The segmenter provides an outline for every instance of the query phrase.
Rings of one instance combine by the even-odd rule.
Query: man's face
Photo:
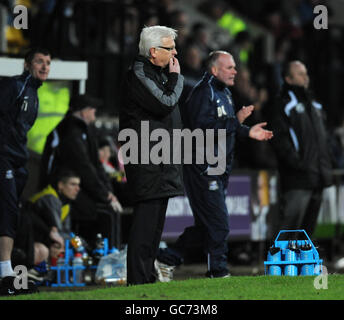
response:
[[[285,79],[288,84],[303,87],[307,89],[309,85],[309,77],[305,65],[300,62],[295,62],[290,65],[289,75],[288,75]]]
[[[45,55],[40,53],[36,53],[33,58],[31,62],[32,63],[25,63],[25,69],[28,70],[33,77],[43,82],[44,81],[46,80],[49,74],[50,70],[51,59],[50,55]]]
[[[96,118],[96,109],[92,107],[87,107],[81,110],[81,115],[84,120],[87,124],[91,124],[91,123],[95,122]]]
[[[75,200],[80,190],[80,178],[76,177],[71,177],[65,182],[60,181],[58,184],[58,189],[60,193],[61,193],[67,198],[71,200]]]
[[[220,54],[220,55],[217,60],[215,65],[211,68],[212,73],[216,78],[222,82],[227,86],[233,86],[234,82],[235,76],[237,73],[236,68],[235,70],[236,65],[232,56],[228,54]]]
[[[99,148],[99,154],[100,160],[107,162],[111,157],[111,150],[109,146],[106,145],[101,148]]]
[[[163,68],[167,66],[168,65],[171,58],[177,55],[177,52],[175,46],[175,42],[172,38],[168,37],[169,38],[162,38],[162,45],[158,47],[149,49],[151,50],[151,57],[150,61],[155,65],[159,66]]]

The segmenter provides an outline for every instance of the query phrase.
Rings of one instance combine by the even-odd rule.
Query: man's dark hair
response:
[[[52,186],[56,188],[58,183],[61,182],[65,183],[71,178],[76,178],[74,177],[80,178],[78,174],[77,174],[73,171],[69,169],[61,169],[57,171],[52,180]]]
[[[51,54],[49,50],[45,48],[37,47],[29,49],[29,51],[25,54],[24,58],[24,61],[29,64],[31,64],[32,61],[35,55],[35,54],[40,53],[46,56],[49,55],[51,56]]]

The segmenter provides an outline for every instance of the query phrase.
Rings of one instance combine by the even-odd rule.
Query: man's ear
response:
[[[60,192],[61,188],[62,184],[63,185],[62,181],[59,181],[57,184],[57,191]]]
[[[154,58],[156,57],[156,48],[151,48],[149,49],[150,55],[153,59]]]
[[[284,81],[288,84],[292,84],[292,78],[289,76],[285,76]]]
[[[212,75],[217,76],[218,72],[218,70],[217,66],[213,65],[211,68],[211,71]]]
[[[29,70],[30,68],[30,64],[28,62],[24,62],[24,70]]]

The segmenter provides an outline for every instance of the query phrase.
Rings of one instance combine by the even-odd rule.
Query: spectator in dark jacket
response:
[[[68,169],[75,172],[81,179],[81,189],[76,200],[72,204],[71,214],[73,222],[77,223],[74,230],[82,236],[91,244],[95,241],[97,233],[102,233],[102,235],[108,238],[110,247],[118,244],[118,240],[119,234],[115,232],[117,213],[122,210],[121,206],[114,194],[113,195],[111,184],[102,166],[98,156],[98,148],[96,136],[91,125],[95,120],[96,107],[101,106],[101,101],[86,94],[72,97],[69,111],[65,117],[52,132],[48,135],[42,156],[41,179],[42,186],[47,185],[58,170],[64,169]]]
[[[44,49],[33,49],[28,52],[24,60],[24,71],[21,75],[6,79],[0,82],[0,196],[0,278],[2,278],[0,291],[4,294],[15,294],[29,291],[33,288],[27,290],[23,289],[16,289],[13,284],[15,279],[11,263],[11,254],[13,247],[13,241],[16,235],[19,213],[19,200],[25,185],[27,178],[27,170],[24,168],[28,158],[28,153],[26,145],[27,137],[27,133],[34,123],[37,116],[39,104],[37,94],[37,90],[47,78],[50,70],[51,57],[49,52]]]
[[[161,26],[145,27],[141,33],[139,47],[139,55],[124,78],[123,99],[120,111],[120,130],[129,129],[136,131],[139,142],[144,134],[140,127],[149,126],[149,133],[155,129],[165,129],[171,136],[173,128],[181,128],[181,122],[178,107],[178,103],[183,87],[183,77],[180,73],[179,61],[174,57],[177,53],[175,46],[176,30]],[[154,282],[156,278],[154,264],[164,224],[166,211],[169,197],[183,195],[183,187],[181,175],[181,166],[161,163],[157,164],[152,163],[149,154],[156,143],[143,141],[139,145],[140,153],[148,156],[147,161],[140,157],[138,164],[130,163],[125,165],[126,176],[135,201],[134,216],[128,243],[127,268],[127,281],[129,285]],[[119,141],[123,142],[120,131]]]
[[[309,85],[309,79],[306,66],[298,60],[287,63],[283,76],[285,82],[280,93],[276,99],[275,107],[271,112],[272,117],[270,123],[275,135],[272,144],[277,154],[282,194],[281,201],[282,205],[281,209],[282,215],[280,229],[305,229],[310,237],[315,228],[322,200],[322,190],[332,184],[332,162],[327,142],[327,136],[322,105],[315,101],[308,89]]]

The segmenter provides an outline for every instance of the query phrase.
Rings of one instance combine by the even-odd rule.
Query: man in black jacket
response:
[[[81,181],[80,185],[81,189],[76,200],[71,205],[71,213],[72,221],[77,223],[74,230],[78,232],[91,244],[96,240],[96,234],[100,233],[109,239],[110,248],[115,245],[118,245],[118,234],[116,233],[117,215],[122,209],[120,204],[112,191],[111,183],[104,170],[99,159],[98,152],[98,147],[94,129],[91,125],[96,119],[95,113],[97,107],[101,106],[101,101],[89,95],[88,94],[72,96],[70,103],[70,108],[65,117],[52,132],[48,135],[46,143],[43,151],[40,182],[43,187],[49,184],[58,170],[67,169],[73,171],[80,177]]]
[[[37,90],[47,78],[50,70],[51,56],[47,50],[37,48],[29,51],[24,58],[24,71],[21,75],[5,79],[0,82],[0,197],[0,278],[2,278],[0,290],[2,294],[10,294],[27,293],[31,289],[23,290],[14,287],[15,278],[11,263],[11,255],[18,225],[19,213],[19,200],[27,180],[27,171],[25,167],[28,157],[28,153],[26,145],[27,137],[27,133],[34,123],[37,116],[39,106]]]
[[[281,216],[280,229],[305,229],[308,235],[311,236],[315,228],[322,200],[322,190],[332,184],[332,166],[330,152],[327,142],[327,136],[322,105],[315,101],[308,90],[309,84],[309,79],[306,66],[298,60],[287,63],[283,76],[285,82],[272,110],[270,123],[275,135],[272,143],[277,155],[282,192],[281,203]]]
[[[123,99],[120,111],[120,130],[127,129],[133,130],[137,133],[140,150],[139,154],[144,156],[139,158],[137,164],[131,163],[125,165],[126,176],[135,200],[134,215],[128,243],[127,266],[127,285],[150,283],[155,281],[156,277],[154,263],[162,234],[169,197],[183,195],[181,166],[172,164],[154,164],[149,157],[151,151],[156,143],[145,141],[141,141],[144,134],[140,131],[143,126],[149,126],[149,134],[155,129],[165,129],[171,136],[173,128],[181,128],[181,122],[178,107],[178,103],[183,87],[183,77],[180,73],[179,61],[174,57],[177,53],[175,46],[176,30],[162,26],[145,27],[141,33],[139,47],[139,55],[124,78]]]

